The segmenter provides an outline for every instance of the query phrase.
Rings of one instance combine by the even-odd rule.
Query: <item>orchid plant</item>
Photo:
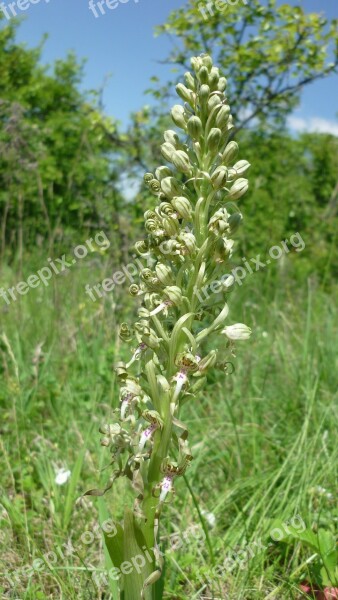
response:
[[[191,59],[192,71],[185,74],[185,82],[176,86],[177,93],[184,103],[175,105],[171,112],[172,120],[183,136],[172,130],[165,131],[161,151],[166,163],[144,177],[145,184],[157,200],[155,208],[144,213],[146,238],[136,243],[136,250],[145,263],[138,282],[130,286],[130,294],[136,298],[139,304],[137,321],[131,326],[125,322],[120,327],[120,337],[133,349],[128,363],[121,362],[115,367],[120,386],[120,403],[115,423],[102,426],[102,445],[111,448],[114,472],[105,490],[91,490],[88,494],[101,495],[111,488],[116,478],[123,476],[129,480],[135,493],[134,506],[126,508],[124,523],[117,526],[116,535],[106,540],[110,555],[116,569],[121,571],[121,598],[128,600],[161,598],[158,581],[162,573],[163,558],[158,539],[159,521],[165,505],[173,496],[176,479],[184,474],[193,458],[188,444],[188,429],[180,419],[181,406],[195,399],[206,384],[208,372],[216,368],[226,369],[234,355],[235,341],[247,339],[252,331],[244,323],[228,324],[228,306],[226,298],[234,282],[233,276],[223,277],[234,248],[234,235],[242,220],[242,215],[236,203],[248,189],[248,180],[243,177],[251,165],[245,160],[236,161],[239,146],[232,140],[234,125],[225,93],[227,82],[207,54]],[[224,336],[226,340],[222,356],[218,355],[216,336]],[[217,292],[209,296],[199,292],[217,281]],[[205,352],[205,341],[215,337],[214,349]]]

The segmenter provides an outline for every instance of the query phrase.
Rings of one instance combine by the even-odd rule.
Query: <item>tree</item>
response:
[[[276,0],[269,0],[265,6],[258,0],[250,0],[247,4],[193,0],[189,0],[188,6],[172,12],[165,24],[157,28],[157,32],[169,35],[173,42],[173,49],[166,62],[175,64],[179,71],[189,68],[188,57],[201,52],[211,53],[229,78],[229,93],[234,111],[234,122],[238,130],[256,120],[280,123],[298,102],[304,86],[338,71],[338,46],[337,19],[330,22],[322,14],[312,13],[307,15],[301,7],[284,4],[278,6]]]
[[[75,56],[71,54],[64,60],[57,61],[51,70],[40,65],[40,48],[29,50],[15,42],[16,26],[11,23],[0,30],[0,208],[2,257],[9,245],[22,256],[23,246],[35,244],[38,236],[48,237],[49,246],[53,245],[55,239],[65,239],[66,231],[82,230],[87,231],[108,226],[113,208],[119,196],[116,189],[116,175],[113,158],[114,146],[104,131],[114,136],[115,124],[99,112],[97,100],[78,89],[82,79],[82,66],[77,63]]]

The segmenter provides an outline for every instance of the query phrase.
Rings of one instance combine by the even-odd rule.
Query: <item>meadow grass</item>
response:
[[[241,600],[302,598],[297,584],[307,577],[312,553],[297,542],[272,541],[270,533],[277,523],[288,523],[296,514],[315,531],[320,527],[333,531],[338,520],[335,498],[338,457],[336,384],[337,360],[333,294],[323,291],[315,279],[297,282],[277,265],[268,273],[254,275],[230,295],[231,321],[249,323],[254,333],[250,342],[238,346],[234,373],[215,372],[208,385],[208,391],[183,409],[183,418],[189,426],[194,459],[184,478],[177,480],[175,502],[168,504],[163,514],[162,543],[166,549],[166,597],[173,599],[218,599]],[[53,280],[48,288],[37,288],[8,307],[1,303],[0,349],[1,462],[0,536],[2,549],[0,564],[2,598],[39,599],[55,598],[74,599],[117,598],[116,581],[96,586],[91,574],[103,575],[110,566],[97,526],[111,514],[122,516],[127,490],[122,480],[102,499],[80,498],[87,489],[105,484],[112,470],[99,470],[109,464],[109,451],[100,448],[98,429],[101,423],[110,421],[119,396],[112,366],[125,351],[117,336],[117,324],[132,315],[133,307],[125,287],[94,303],[84,294],[84,284],[102,280],[111,267],[108,262],[89,262]],[[63,486],[55,483],[55,469],[68,467],[72,476]],[[213,570],[227,558],[231,566],[224,577],[216,578]],[[188,531],[196,525],[196,535],[181,543],[172,535]],[[18,275],[7,268],[2,278],[6,285],[18,281]],[[27,568],[40,558],[34,573]],[[173,550],[171,540],[177,540]]]

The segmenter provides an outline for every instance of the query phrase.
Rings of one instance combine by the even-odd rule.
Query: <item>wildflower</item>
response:
[[[55,479],[55,483],[58,485],[63,485],[67,482],[71,475],[71,471],[64,468],[61,468],[57,470]]]
[[[230,340],[245,340],[249,338],[252,332],[250,328],[244,324],[240,323],[235,324],[230,326],[226,326],[222,331],[227,337]]]

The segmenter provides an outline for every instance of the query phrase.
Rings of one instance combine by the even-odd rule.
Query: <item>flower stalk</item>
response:
[[[205,384],[209,370],[225,366],[233,355],[235,341],[249,338],[251,331],[245,324],[227,323],[229,311],[226,298],[231,288],[230,282],[211,298],[206,298],[201,292],[204,287],[224,274],[233,251],[233,236],[242,220],[242,215],[236,203],[248,189],[248,181],[244,176],[251,165],[245,160],[235,162],[239,147],[231,138],[234,126],[225,94],[226,82],[207,54],[191,59],[192,73],[185,74],[185,84],[179,83],[175,90],[185,105],[175,105],[171,112],[174,124],[183,131],[183,137],[171,130],[165,132],[161,152],[167,164],[144,176],[144,182],[157,201],[155,208],[145,213],[146,238],[134,246],[144,263],[139,282],[131,286],[130,293],[139,301],[138,320],[134,325],[122,324],[120,334],[122,339],[131,346],[131,360],[127,363],[118,363],[116,370],[121,387],[117,424],[103,427],[105,446],[110,446],[113,456],[114,478],[124,476],[130,480],[136,496],[132,517],[129,509],[126,514],[124,548],[129,548],[130,536],[135,535],[134,548],[137,540],[142,540],[147,551],[153,553],[152,564],[139,578],[130,573],[123,578],[122,586],[129,591],[128,600],[155,599],[155,584],[161,574],[163,561],[158,544],[159,520],[165,504],[173,496],[176,477],[184,474],[192,459],[188,441],[188,429],[179,419],[181,407],[189,401],[194,401]],[[110,542],[110,552],[115,566],[120,566],[118,547]],[[222,336],[227,345],[218,363],[217,338]],[[214,338],[212,352],[206,352],[205,341]],[[92,494],[100,495],[99,490],[91,490]]]

